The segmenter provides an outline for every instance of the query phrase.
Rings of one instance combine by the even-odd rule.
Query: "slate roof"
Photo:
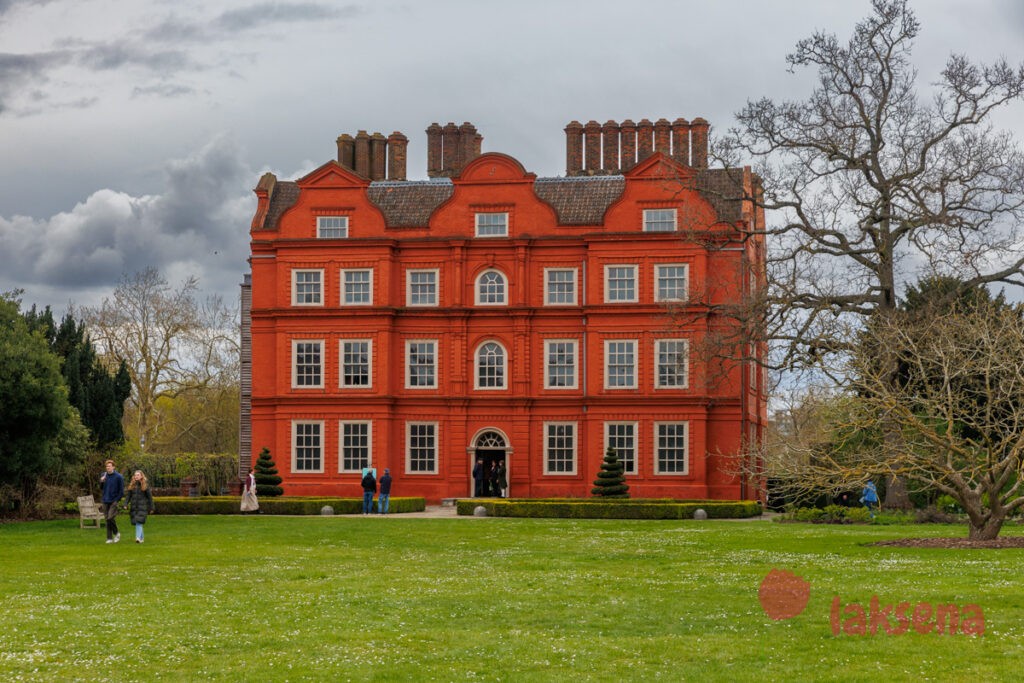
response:
[[[743,170],[739,168],[729,169],[704,169],[698,172],[695,189],[713,206],[720,221],[732,224],[742,219],[743,177]]]
[[[380,181],[371,183],[367,191],[369,200],[383,212],[387,226],[392,228],[413,227],[426,227],[433,211],[452,196],[455,187],[449,179],[425,181]]]
[[[625,187],[625,177],[618,175],[588,176],[557,178],[538,178],[534,183],[534,191],[538,198],[551,206],[555,211],[561,225],[598,225],[602,223],[604,215],[609,206],[621,196]]]
[[[300,189],[297,183],[289,181],[278,181],[274,187],[270,200],[266,216],[262,228],[267,229],[276,229],[281,216],[299,200]]]

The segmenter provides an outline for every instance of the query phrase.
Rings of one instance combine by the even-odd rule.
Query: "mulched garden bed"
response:
[[[975,541],[964,538],[916,538],[898,539],[876,542],[869,545],[877,546],[913,547],[922,548],[948,548],[987,549],[1024,548],[1024,536],[1008,536],[985,541]]]

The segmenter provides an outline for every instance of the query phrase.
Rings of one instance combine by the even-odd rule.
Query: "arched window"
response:
[[[506,280],[503,274],[496,270],[486,270],[477,278],[476,295],[476,304],[481,305],[504,305],[507,303],[506,286]]]
[[[477,438],[476,445],[477,449],[502,449],[506,448],[506,444],[505,440],[501,434],[495,431],[486,431]]]
[[[486,342],[479,347],[476,354],[476,389],[506,389],[506,355],[505,350],[498,342]]]

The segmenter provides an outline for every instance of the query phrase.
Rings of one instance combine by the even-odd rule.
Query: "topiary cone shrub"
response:
[[[629,498],[628,490],[629,488],[625,481],[623,464],[619,461],[614,448],[610,447],[606,451],[601,468],[597,475],[591,494],[596,497],[607,498]]]
[[[254,473],[256,485],[256,493],[258,497],[275,497],[282,496],[284,492],[282,487],[278,486],[282,481],[268,448],[264,447],[259,454],[258,459],[254,466]]]

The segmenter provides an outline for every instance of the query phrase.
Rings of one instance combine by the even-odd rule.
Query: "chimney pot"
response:
[[[580,175],[583,167],[583,133],[584,127],[579,121],[573,120],[566,126],[564,130],[566,134],[566,172],[568,176],[573,176]]]
[[[593,173],[600,170],[601,166],[601,126],[596,120],[590,120],[585,126],[585,167],[588,173]]]
[[[684,118],[677,118],[672,124],[672,158],[679,163],[683,165],[689,165],[689,155],[690,123]]]
[[[428,177],[438,177],[442,168],[442,128],[438,123],[434,122],[426,130],[428,141],[428,145],[427,154],[428,158],[427,169]]]
[[[637,134],[637,128],[635,123],[631,119],[626,119],[620,125],[621,153],[621,161],[620,165],[623,171],[630,171],[636,164]]]
[[[403,181],[407,179],[407,149],[408,139],[405,135],[398,131],[394,131],[387,139],[388,161],[388,180],[394,180]]]
[[[369,178],[370,174],[370,137],[366,130],[359,130],[355,138],[354,167],[355,172],[364,177]]]
[[[614,120],[607,120],[602,128],[603,143],[602,154],[603,161],[602,166],[605,171],[609,173],[617,173],[619,170],[619,126]]]

